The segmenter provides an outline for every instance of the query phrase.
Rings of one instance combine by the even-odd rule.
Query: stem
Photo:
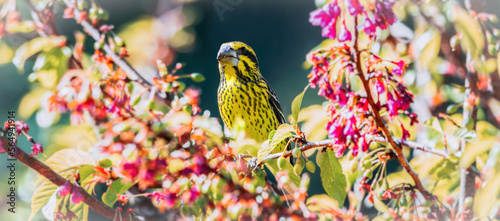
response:
[[[430,153],[444,157],[446,157],[449,155],[446,151],[419,144],[415,142],[411,141],[404,141],[398,138],[392,138],[395,143],[399,146],[403,145],[408,147]],[[333,138],[320,141],[312,142],[308,142],[299,147],[300,151],[304,151],[316,148],[325,147],[330,147],[335,146]],[[282,157],[286,158],[287,157],[292,156],[292,150],[287,151],[268,155],[263,159],[261,164],[266,161],[272,159],[276,159]],[[259,165],[256,164],[258,157],[252,157],[248,154],[243,154],[239,156],[242,158],[250,158],[248,162],[248,167],[255,167]],[[386,138],[382,137],[376,137],[372,140],[379,142],[387,142]]]
[[[477,79],[477,75],[468,68],[467,69],[467,76],[465,80],[464,86],[467,88],[465,92],[465,97],[463,105],[463,118],[462,127],[467,128],[468,122],[472,120],[472,129],[475,130],[477,118],[477,106],[473,104],[472,106],[469,105],[468,98],[475,95],[477,100],[477,93],[478,89],[476,85]],[[473,162],[469,168],[465,168],[461,169],[460,183],[459,202],[458,212],[461,213],[467,211],[472,211],[472,207],[473,203],[466,207],[465,202],[466,198],[470,198],[473,200],[475,193],[475,175],[471,172],[471,168],[475,166],[475,162]],[[463,214],[465,220],[469,220],[473,218],[473,212],[469,212]],[[462,138],[461,144],[460,151],[464,152],[467,144],[466,140]],[[470,51],[467,54],[467,63],[469,63],[472,57]]]
[[[387,142],[391,145],[394,150],[396,157],[398,161],[403,167],[407,173],[411,176],[415,183],[416,188],[419,190],[426,200],[433,200],[434,197],[423,185],[417,174],[409,164],[406,158],[403,153],[401,145],[396,142],[391,135],[389,130],[382,119],[379,112],[380,111],[373,98],[371,93],[371,89],[368,80],[364,76],[361,66],[361,52],[358,48],[358,37],[359,33],[356,27],[355,30],[353,46],[355,53],[355,57],[356,67],[359,74],[358,75],[361,80],[367,95],[367,99],[372,110],[374,119],[377,125],[382,131],[387,138]],[[357,25],[357,17],[355,17],[355,28]]]
[[[31,157],[16,145],[17,146],[9,146],[9,142],[6,138],[4,133],[0,138],[2,146],[5,152],[10,153],[9,148],[15,148],[14,157],[21,162],[34,170],[39,174],[43,176],[56,185],[59,186],[63,185],[67,180],[61,176],[46,165],[38,160]],[[115,211],[113,208],[109,207],[91,195],[84,189],[78,185],[78,191],[83,195],[84,199],[84,203],[88,205],[93,211],[102,215],[110,219],[114,219]],[[137,219],[129,219],[127,218],[123,220],[139,220]],[[4,129],[0,132],[5,133]]]

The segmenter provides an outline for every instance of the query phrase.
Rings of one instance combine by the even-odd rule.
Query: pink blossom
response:
[[[322,27],[322,36],[332,38],[330,39],[335,39],[336,35],[336,23],[337,19],[340,14],[340,7],[338,6],[338,2],[335,0],[325,5],[321,8],[319,8],[311,12],[309,20],[312,25]]]
[[[20,135],[22,132],[23,130],[26,134],[27,133],[29,132],[29,128],[28,124],[27,124],[22,121],[16,121],[16,131],[17,135]]]
[[[350,41],[352,40],[351,32],[348,29],[344,21],[342,24],[341,29],[339,34],[338,39],[339,42]]]
[[[79,192],[77,187],[75,185],[70,199],[70,202],[74,204],[78,204],[84,201],[84,199],[83,195]]]
[[[363,6],[362,6],[358,0],[345,0],[345,5],[348,11],[351,15],[355,16],[363,12],[364,10]]]
[[[70,193],[71,189],[71,184],[68,179],[65,183],[57,188],[57,192],[59,196],[63,197]]]
[[[410,134],[401,123],[400,125],[402,132],[402,138],[400,139],[404,140],[407,140],[410,136]]]
[[[34,145],[33,143],[32,149],[31,156],[37,156],[39,152],[40,153],[43,153],[43,148],[41,144],[39,143],[35,143]]]

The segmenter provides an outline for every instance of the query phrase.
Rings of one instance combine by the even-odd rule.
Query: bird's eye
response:
[[[243,47],[239,48],[239,50],[240,54],[244,54],[247,53],[247,49],[244,47]]]

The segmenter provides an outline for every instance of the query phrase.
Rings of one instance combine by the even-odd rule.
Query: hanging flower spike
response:
[[[410,134],[401,123],[400,125],[402,132],[402,138],[401,138],[403,141],[408,139],[410,136]]]
[[[66,219],[70,221],[74,219],[78,219],[78,217],[75,213],[70,210],[68,210],[66,214]]]
[[[36,156],[38,156],[38,153],[43,153],[43,148],[41,144],[39,143],[34,143],[32,147],[31,157]]]

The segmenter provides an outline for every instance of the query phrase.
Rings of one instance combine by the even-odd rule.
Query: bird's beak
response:
[[[228,45],[222,45],[219,51],[217,56],[217,60],[221,63],[226,63],[230,64],[236,67],[239,59],[237,54],[235,50],[233,49]]]

